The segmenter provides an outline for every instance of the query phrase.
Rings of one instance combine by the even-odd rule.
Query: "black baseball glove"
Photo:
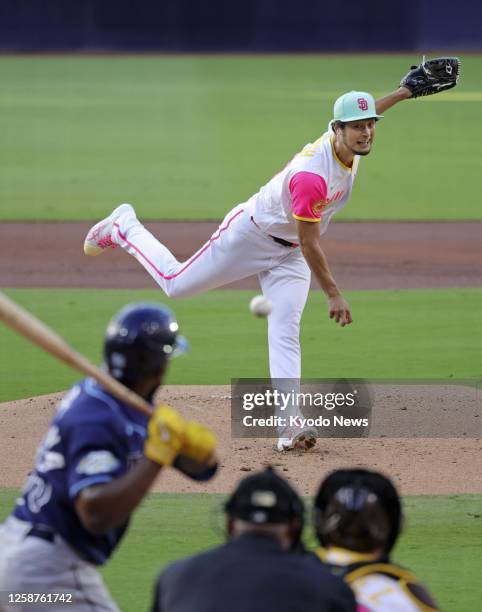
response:
[[[455,87],[458,81],[460,69],[460,60],[456,57],[442,57],[426,60],[424,59],[420,65],[416,66],[412,66],[410,71],[405,75],[400,84],[410,90],[413,98],[435,94],[446,90]]]

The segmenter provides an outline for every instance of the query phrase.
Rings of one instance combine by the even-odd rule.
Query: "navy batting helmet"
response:
[[[387,555],[393,547],[401,529],[402,517],[400,498],[394,485],[387,477],[377,472],[361,469],[346,469],[333,472],[322,482],[314,503],[314,519],[317,535],[322,545],[333,545],[361,552],[365,552],[381,548]]]
[[[126,384],[131,384],[147,376],[157,374],[168,359],[184,351],[187,344],[186,340],[177,334],[179,326],[173,314],[167,307],[153,303],[142,303],[140,304],[129,304],[113,317],[107,328],[104,343],[104,359],[110,374],[115,378]]]

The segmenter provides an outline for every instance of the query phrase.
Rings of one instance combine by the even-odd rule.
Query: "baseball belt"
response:
[[[286,240],[269,234],[264,234],[266,235],[274,241],[279,244],[285,247],[292,248],[296,248],[300,245]],[[253,217],[252,215],[250,218],[254,225],[261,231],[263,231],[256,222]]]
[[[53,543],[55,539],[55,532],[35,525],[26,533],[26,537],[30,537],[28,536],[39,538],[48,542]]]

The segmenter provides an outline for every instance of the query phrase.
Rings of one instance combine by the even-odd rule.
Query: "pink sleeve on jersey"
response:
[[[289,187],[292,199],[292,204],[293,218],[301,220],[315,222],[320,220],[324,203],[327,197],[327,186],[325,181],[320,175],[305,171],[301,171],[292,176]]]

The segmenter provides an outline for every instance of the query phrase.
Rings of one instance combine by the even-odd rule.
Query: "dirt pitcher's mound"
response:
[[[406,439],[321,439],[315,448],[305,453],[292,452],[280,453],[275,450],[275,439],[231,439],[229,386],[169,386],[161,390],[162,400],[181,410],[186,418],[199,420],[213,429],[219,440],[220,471],[210,483],[196,484],[172,469],[162,471],[154,490],[166,492],[228,492],[239,479],[269,464],[274,466],[297,487],[302,495],[313,495],[321,479],[327,472],[340,467],[357,466],[373,468],[385,472],[393,478],[403,494],[433,494],[482,493],[479,462],[482,445],[481,439],[432,439],[428,438]],[[0,487],[20,487],[33,466],[35,450],[54,412],[56,403],[63,394],[55,394],[0,404],[0,440],[2,448],[0,455]]]

